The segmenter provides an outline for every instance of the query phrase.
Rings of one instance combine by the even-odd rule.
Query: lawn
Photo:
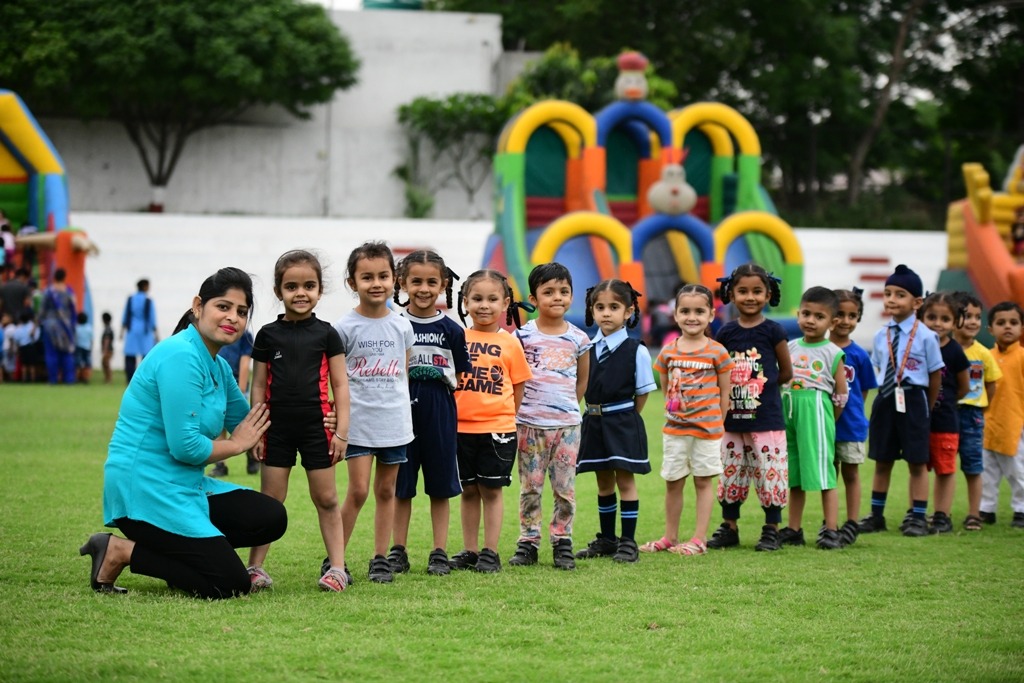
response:
[[[274,591],[236,600],[203,603],[169,591],[159,581],[125,572],[119,583],[132,591],[128,596],[97,595],[88,589],[89,562],[76,549],[101,526],[102,468],[123,385],[52,387],[0,385],[0,490],[3,502],[0,534],[0,681],[80,680],[331,681],[395,679],[610,681],[711,680],[1024,681],[1024,530],[1010,529],[1009,494],[1004,485],[998,525],[971,534],[960,530],[966,503],[961,480],[953,513],[955,534],[909,540],[894,532],[865,536],[845,551],[823,552],[807,546],[769,554],[753,552],[763,518],[757,506],[747,503],[740,523],[742,547],[701,557],[643,556],[639,565],[623,566],[604,560],[582,562],[575,573],[552,569],[549,549],[542,548],[540,567],[506,569],[492,576],[460,572],[444,578],[425,575],[430,535],[426,499],[416,498],[410,546],[413,570],[390,585],[373,585],[364,578],[372,547],[372,500],[363,511],[348,554],[357,583],[342,595],[320,593],[315,584],[324,552],[301,473],[297,472],[289,502],[290,531],[272,550],[266,566],[276,580]],[[646,413],[656,473],[639,479],[641,494],[639,541],[660,537],[663,523],[663,484],[657,474],[660,451],[659,397],[651,397]],[[592,474],[579,480],[576,544],[583,545],[597,530],[596,489]],[[507,563],[517,535],[517,484],[506,492],[506,512],[500,552]],[[888,514],[891,529],[905,510],[906,470],[897,466]],[[821,515],[819,502],[810,495],[806,517],[811,537]],[[692,488],[687,486],[682,533],[693,530]],[[241,458],[230,461],[232,480],[252,485]],[[450,552],[456,552],[459,535],[457,504],[453,506]],[[866,502],[872,468],[864,467]],[[339,489],[344,492],[344,470],[338,470]]]

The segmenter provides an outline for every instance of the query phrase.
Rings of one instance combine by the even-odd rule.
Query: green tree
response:
[[[503,102],[489,95],[469,93],[457,93],[441,99],[419,97],[398,109],[398,120],[405,132],[408,145],[408,155],[405,163],[395,169],[395,174],[406,186],[406,216],[420,218],[430,215],[435,194],[441,188],[455,184],[465,193],[468,205],[473,208],[476,196],[488,178],[499,134],[510,115]]]
[[[336,91],[355,85],[358,62],[346,40],[319,5],[291,0],[265,0],[255,3],[226,0],[122,0],[114,3],[103,0],[8,0],[0,5],[0,81],[17,91],[39,112],[77,116],[83,119],[108,118],[121,122],[141,157],[154,193],[155,210],[189,137],[201,130],[229,122],[254,105],[278,105],[300,118],[308,118],[311,105],[330,101]]]

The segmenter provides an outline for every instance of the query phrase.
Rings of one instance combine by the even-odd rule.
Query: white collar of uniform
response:
[[[596,350],[603,341],[611,353],[616,350],[628,337],[628,333],[625,327],[618,330],[611,335],[607,337],[599,330],[592,341]]]

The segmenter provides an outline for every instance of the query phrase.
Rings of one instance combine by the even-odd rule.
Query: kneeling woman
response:
[[[204,282],[184,320],[184,330],[157,345],[140,366],[123,397],[104,469],[104,525],[118,528],[127,538],[105,533],[94,534],[79,551],[92,557],[91,587],[98,592],[126,593],[114,583],[125,566],[134,573],[159,578],[195,597],[218,599],[250,593],[250,576],[234,548],[264,545],[280,538],[288,527],[285,506],[269,496],[203,475],[205,466],[249,450],[269,427],[266,405],[248,406],[226,361],[217,356],[219,349],[239,339],[246,327],[253,300],[251,277],[237,268],[223,268]],[[227,430],[230,438],[217,438]]]

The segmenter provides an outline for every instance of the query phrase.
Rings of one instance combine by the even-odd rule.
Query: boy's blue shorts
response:
[[[981,408],[971,405],[959,405],[959,421],[960,431],[959,446],[961,470],[967,475],[980,475],[983,471],[983,458],[982,454],[984,430],[984,412]]]
[[[405,500],[415,498],[419,472],[422,467],[425,493],[432,498],[451,498],[462,494],[457,457],[457,412],[454,397],[448,387],[437,381],[411,381],[410,393],[414,439],[407,447],[407,461],[399,467],[396,485],[396,497]]]
[[[930,460],[930,411],[927,405],[927,392],[923,387],[905,386],[906,413],[897,413],[894,394],[883,398],[879,393],[874,400],[869,426],[869,459],[881,462],[893,462],[901,459],[913,464],[927,464]]]

